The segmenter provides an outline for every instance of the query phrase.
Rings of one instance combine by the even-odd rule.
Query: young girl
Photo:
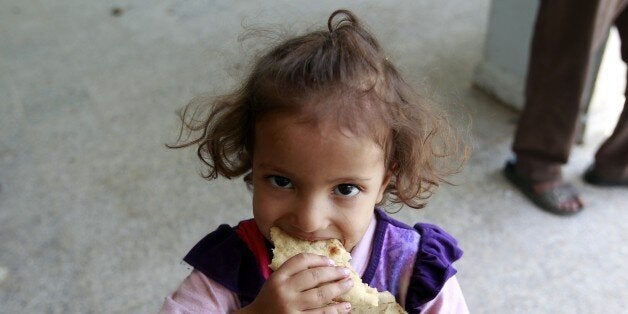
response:
[[[234,92],[213,102],[192,101],[181,114],[184,129],[195,136],[174,146],[178,148],[198,144],[198,155],[208,167],[207,179],[223,176],[229,179],[243,175],[253,194],[253,219],[243,221],[234,227],[223,225],[200,241],[183,259],[195,268],[177,290],[165,300],[162,313],[237,313],[350,312],[349,303],[332,303],[332,299],[346,292],[353,285],[344,268],[335,266],[326,257],[309,254],[298,254],[272,273],[268,267],[272,256],[269,229],[276,225],[291,236],[309,240],[339,239],[353,257],[351,264],[365,282],[381,291],[388,290],[409,313],[468,313],[452,264],[463,255],[454,239],[436,226],[421,223],[410,227],[391,218],[376,206],[394,202],[419,209],[445,176],[442,158],[450,156],[437,139],[445,125],[412,90],[385,56],[377,41],[350,11],[338,10],[329,17],[327,29],[290,39],[276,46],[258,59],[244,84]]]

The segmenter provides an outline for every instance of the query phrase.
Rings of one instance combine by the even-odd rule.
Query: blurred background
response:
[[[585,196],[588,209],[573,218],[556,217],[536,209],[502,177],[500,171],[507,158],[518,113],[507,101],[475,86],[487,83],[481,68],[499,45],[487,48],[491,32],[491,0],[388,1],[208,1],[192,0],[152,1],[140,0],[118,1],[0,1],[0,313],[153,313],[191,270],[180,260],[199,239],[222,223],[234,224],[251,216],[250,197],[241,179],[206,181],[199,175],[201,168],[193,149],[169,151],[163,144],[175,142],[180,126],[175,112],[196,94],[224,92],[240,81],[256,52],[282,37],[324,27],[331,12],[338,8],[350,8],[369,26],[408,81],[422,93],[452,113],[474,151],[463,172],[452,179],[455,185],[441,187],[424,210],[403,209],[393,217],[409,223],[423,221],[438,224],[457,237],[466,254],[457,264],[459,280],[472,313],[625,313],[628,302],[628,253],[626,225],[628,218],[628,192],[618,188],[602,189],[583,184],[580,175],[592,161],[593,153],[612,129],[624,101],[625,66],[620,62],[616,34],[611,35],[591,104],[583,145],[576,146],[564,174]],[[522,43],[533,25],[512,27]]]

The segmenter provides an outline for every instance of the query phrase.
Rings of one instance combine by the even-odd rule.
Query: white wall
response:
[[[483,60],[476,69],[474,80],[476,85],[496,97],[504,103],[517,109],[521,109],[524,101],[523,93],[529,53],[529,46],[532,34],[533,26],[539,1],[503,0],[498,0],[491,3]]]

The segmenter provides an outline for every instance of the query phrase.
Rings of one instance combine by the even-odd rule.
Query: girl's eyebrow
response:
[[[365,182],[370,181],[374,178],[366,177],[354,177],[348,176],[350,177],[343,177],[331,179],[327,181],[328,183],[343,182]]]
[[[265,163],[261,163],[257,166],[263,170],[268,171],[275,171],[284,174],[290,175],[292,173],[274,165],[269,164]]]
[[[342,177],[334,178],[326,180],[327,183],[346,182],[367,182],[372,180],[374,178],[370,177],[350,176],[346,176]],[[279,167],[265,163],[259,163],[258,167],[266,171],[275,171],[282,174],[292,177],[294,175],[289,171],[287,171]]]
[[[372,180],[374,178],[370,177],[353,176],[345,176],[326,180],[325,182],[329,184],[333,183],[342,182],[367,182]],[[295,175],[293,173],[275,165],[273,165],[266,163],[261,163],[257,166],[265,171],[273,171],[292,177]]]

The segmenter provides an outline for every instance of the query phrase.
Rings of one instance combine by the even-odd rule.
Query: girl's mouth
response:
[[[293,231],[289,229],[281,229],[285,232],[292,237],[295,238],[311,242],[319,241],[323,241],[333,239],[333,237],[325,236],[318,235],[313,233],[306,233],[295,231]]]

